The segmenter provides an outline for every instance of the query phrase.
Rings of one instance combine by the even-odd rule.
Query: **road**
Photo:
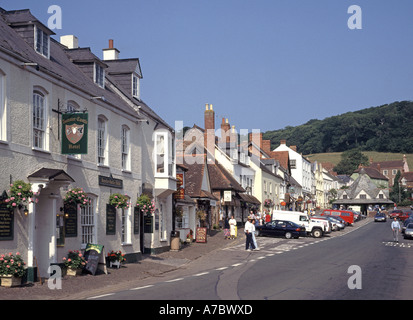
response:
[[[146,279],[139,286],[118,292],[113,292],[88,298],[94,300],[106,299],[115,300],[166,300],[170,301],[193,300],[315,300],[352,300],[409,299],[413,297],[411,290],[413,286],[413,240],[403,240],[402,236],[399,243],[393,243],[390,222],[378,223],[366,219],[341,231],[334,232],[318,240],[311,237],[290,240],[279,238],[258,238],[260,251],[246,252],[242,245],[216,251],[162,277]],[[353,290],[349,288],[348,282],[359,286]],[[357,272],[348,269],[354,265]]]

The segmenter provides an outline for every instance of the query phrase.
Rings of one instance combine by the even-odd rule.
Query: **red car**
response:
[[[403,221],[410,217],[409,216],[407,212],[403,212],[402,210],[395,209],[397,210],[392,210],[389,214],[389,218],[392,219],[396,218],[397,219]]]

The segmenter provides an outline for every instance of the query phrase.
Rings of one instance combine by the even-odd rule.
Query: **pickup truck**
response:
[[[308,235],[310,235],[316,238],[320,238],[325,234],[331,232],[331,224],[323,219],[319,219],[310,217],[305,213],[294,211],[274,210],[272,216],[272,220],[284,220],[293,222],[304,226]]]

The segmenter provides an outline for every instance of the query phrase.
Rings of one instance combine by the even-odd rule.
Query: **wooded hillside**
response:
[[[272,149],[277,147],[282,139],[287,140],[287,145],[296,145],[299,152],[303,154],[311,154],[331,152],[341,152],[352,149],[357,148],[363,151],[370,151],[400,153],[413,153],[413,102],[407,101],[403,101],[377,107],[367,108],[359,111],[346,113],[321,120],[313,119],[302,125],[294,127],[288,126],[280,130],[268,131],[263,133],[263,139],[271,140],[271,145]]]

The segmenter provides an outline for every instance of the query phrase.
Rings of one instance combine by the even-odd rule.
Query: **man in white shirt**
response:
[[[255,249],[254,242],[253,244],[252,234],[254,231],[254,227],[251,222],[249,218],[245,224],[244,231],[246,235],[246,250],[251,251]],[[250,245],[251,247],[253,249],[250,249]]]
[[[393,232],[393,239],[395,242],[399,242],[398,237],[398,235],[401,230],[400,224],[399,221],[398,222],[396,218],[393,219],[395,220],[391,223],[391,227]]]

